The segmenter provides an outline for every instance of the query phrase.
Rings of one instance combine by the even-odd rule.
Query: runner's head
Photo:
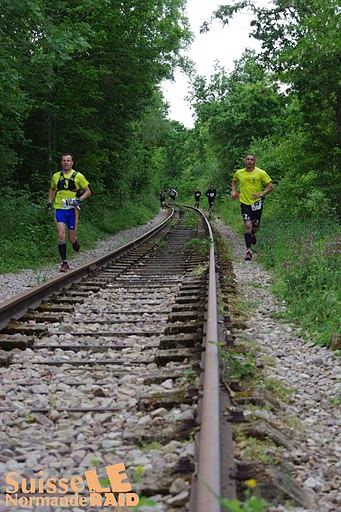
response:
[[[61,158],[61,164],[63,171],[70,171],[72,168],[74,163],[73,156],[71,153],[64,153]]]
[[[246,169],[249,170],[253,170],[255,167],[256,160],[255,155],[251,154],[247,154],[245,160]]]

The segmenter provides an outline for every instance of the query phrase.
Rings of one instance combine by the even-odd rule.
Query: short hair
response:
[[[66,156],[71,156],[72,160],[74,160],[74,155],[70,152],[65,152],[61,155],[61,159],[62,158]]]

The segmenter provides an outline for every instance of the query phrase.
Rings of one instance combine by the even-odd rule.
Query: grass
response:
[[[276,447],[275,443],[267,436],[264,440],[250,436],[244,438],[245,442],[245,446],[242,450],[242,457],[257,463],[269,464],[274,462],[272,457],[266,452],[269,447],[274,448]],[[235,441],[238,443],[238,440]]]
[[[0,213],[2,220],[2,228],[0,234],[0,241],[2,248],[0,256],[0,274],[12,272],[16,273],[26,269],[38,270],[49,264],[59,263],[60,259],[57,247],[57,236],[53,212],[46,212],[46,197],[44,196],[32,199],[27,191],[14,191],[8,188],[0,193]],[[118,205],[112,200],[106,199],[105,203],[99,198],[92,198],[81,207],[78,235],[83,250],[94,248],[99,240],[105,239],[121,230],[148,222],[158,212],[158,204],[156,200],[150,202],[149,206],[127,202],[122,205]],[[71,246],[67,241],[67,251],[68,256],[73,254]]]
[[[269,394],[275,398],[279,399],[283,402],[290,402],[291,397],[295,390],[292,388],[288,388],[281,383],[278,379],[268,377],[268,378],[264,379],[261,386],[264,390],[266,394]]]
[[[206,264],[196,265],[198,266],[194,268],[191,273],[196,276],[200,277],[201,276],[207,271],[208,267],[208,263],[204,263]]]
[[[236,350],[230,349],[224,350],[220,348],[220,356],[224,366],[224,370],[230,379],[240,379],[253,374],[255,367],[255,362],[253,357],[250,353],[244,354],[234,351]]]
[[[197,238],[194,238],[184,244],[188,247],[193,247],[198,248],[199,251],[203,254],[208,254],[210,250],[211,242],[212,241],[208,238],[201,239]]]
[[[249,480],[245,481],[244,500],[242,501],[236,498],[231,500],[228,500],[224,498],[219,498],[220,503],[227,512],[266,512],[269,508],[270,503],[266,500],[260,496],[259,492],[256,487],[258,482],[254,479]]]
[[[273,203],[265,206],[261,227],[255,248],[258,260],[264,267],[272,272],[273,278],[273,290],[279,298],[286,301],[288,310],[280,317],[301,326],[305,332],[323,346],[329,346],[332,333],[340,333],[341,325],[341,268],[340,264],[341,244],[341,229],[338,223],[326,217],[300,219],[285,212],[283,219]],[[228,201],[220,205],[219,214],[224,221],[236,230],[241,236],[243,233],[243,225],[240,213],[240,207],[236,202]]]

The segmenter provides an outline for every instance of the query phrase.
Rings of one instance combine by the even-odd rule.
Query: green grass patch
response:
[[[193,247],[198,248],[199,251],[203,254],[208,254],[210,250],[211,242],[212,241],[208,238],[201,239],[197,238],[194,238],[184,244],[188,247]]]
[[[0,193],[0,215],[3,220],[0,238],[2,249],[0,257],[0,273],[19,272],[25,269],[38,269],[50,264],[57,264],[60,260],[57,245],[57,234],[53,211],[46,212],[46,196],[35,197],[33,201],[28,192],[5,189]],[[105,239],[121,230],[146,223],[154,217],[158,210],[158,204],[156,200],[150,200],[149,206],[128,202],[119,205],[112,199],[97,197],[92,197],[81,206],[78,234],[82,250],[94,248],[99,240]],[[70,258],[74,255],[71,246],[67,241],[67,253]]]
[[[292,215],[280,216],[275,204],[268,204],[265,208],[255,250],[258,260],[264,267],[272,272],[273,278],[273,289],[277,296],[288,303],[286,313],[281,313],[280,317],[301,326],[308,335],[313,337],[320,345],[329,346],[332,333],[339,333],[341,328],[340,314],[341,308],[341,267],[340,263],[341,245],[341,228],[337,222],[327,218],[300,219]],[[241,235],[243,234],[243,224],[238,203],[228,201],[220,206],[219,213],[224,222],[232,227]]]

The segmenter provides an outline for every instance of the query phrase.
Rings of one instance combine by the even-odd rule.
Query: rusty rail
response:
[[[205,218],[211,242],[210,253],[209,282],[205,358],[203,393],[201,413],[201,428],[199,438],[199,456],[195,503],[195,512],[221,512],[221,507],[219,499],[221,495],[220,456],[220,425],[219,402],[219,364],[217,343],[218,339],[217,296],[216,286],[215,255],[212,229],[207,219]]]

